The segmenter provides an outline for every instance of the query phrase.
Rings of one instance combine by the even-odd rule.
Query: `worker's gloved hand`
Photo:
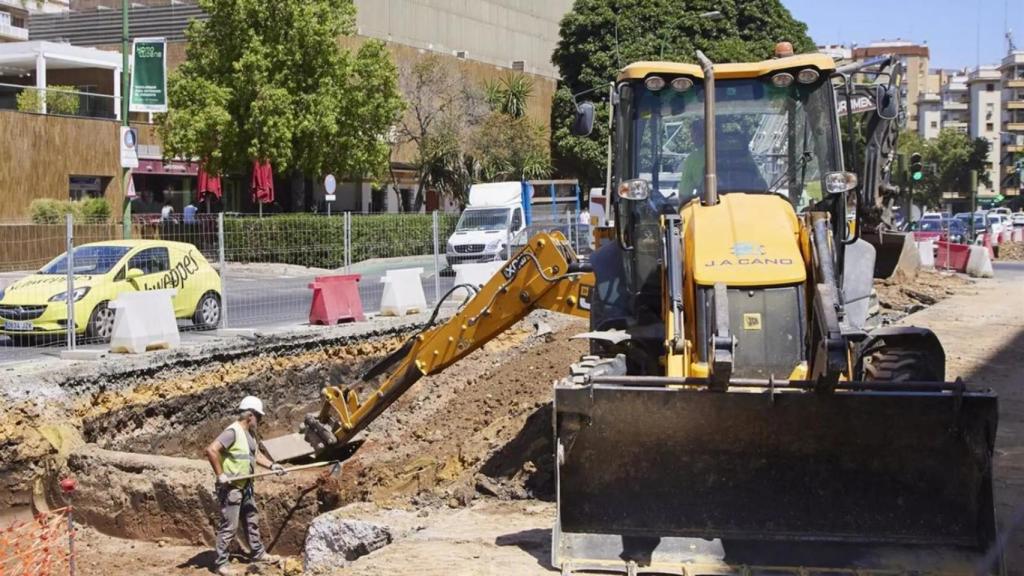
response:
[[[271,467],[271,471],[275,472],[279,476],[284,476],[287,472],[282,465],[278,463],[274,463]]]
[[[218,486],[224,485],[228,483],[229,483],[230,480],[228,475],[224,473],[221,473],[217,478],[216,482]]]

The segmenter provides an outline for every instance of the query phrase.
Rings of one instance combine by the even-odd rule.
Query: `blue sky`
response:
[[[875,40],[900,38],[917,42],[926,42],[930,49],[930,66],[946,68],[974,67],[980,59],[980,64],[998,64],[1006,50],[1004,35],[1006,7],[1009,7],[1009,26],[1013,31],[1018,50],[1024,50],[1024,0],[781,0],[795,17],[807,23],[811,37],[819,44],[865,44]],[[979,22],[980,26],[980,51],[979,46]]]

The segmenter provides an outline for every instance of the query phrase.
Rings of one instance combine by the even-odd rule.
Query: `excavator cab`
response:
[[[617,239],[593,253],[592,351],[555,390],[558,518],[553,535],[553,563],[567,573],[590,570],[635,573],[729,574],[852,573],[874,570],[919,574],[974,573],[979,554],[995,542],[990,469],[997,415],[995,394],[945,380],[943,351],[933,333],[914,328],[867,329],[858,297],[871,287],[874,252],[848,223],[860,200],[856,176],[844,170],[833,61],[824,55],[798,55],[760,62],[715,65],[698,52],[701,65],[644,61],[623,68],[613,89],[613,201]]]

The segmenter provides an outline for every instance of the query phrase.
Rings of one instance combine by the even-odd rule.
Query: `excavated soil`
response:
[[[1011,261],[1024,261],[1024,243],[1019,242],[1003,243],[999,247],[998,256],[998,260]]]
[[[875,287],[883,318],[893,321],[939,302],[955,294],[970,284],[970,280],[961,275],[926,269],[921,269],[913,280],[895,277],[890,279],[875,281]]]

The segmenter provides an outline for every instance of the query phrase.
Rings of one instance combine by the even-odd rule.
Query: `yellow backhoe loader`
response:
[[[328,452],[348,442],[422,376],[443,370],[539,307],[589,318],[591,350],[554,389],[558,511],[553,530],[553,564],[565,574],[590,571],[686,574],[996,574],[999,564],[985,557],[996,541],[991,479],[997,408],[995,394],[945,380],[944,351],[933,333],[919,328],[866,329],[875,250],[857,235],[862,192],[856,175],[844,170],[836,100],[848,80],[825,55],[797,55],[752,63],[714,64],[698,52],[699,65],[644,61],[625,67],[611,87],[613,125],[611,191],[614,230],[586,263],[579,260],[559,233],[536,235],[450,319],[430,324],[363,377],[385,377],[377,391],[361,398],[348,386],[325,388],[322,410],[306,418],[302,437],[267,443],[278,458]],[[593,124],[593,106],[580,103],[574,131],[587,134]]]

